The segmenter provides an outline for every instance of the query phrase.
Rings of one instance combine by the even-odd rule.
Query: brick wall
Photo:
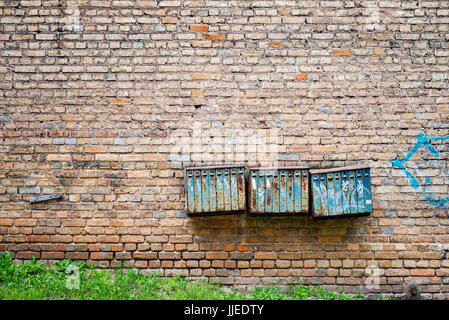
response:
[[[126,266],[166,275],[179,274],[202,277],[241,288],[275,282],[280,278],[283,284],[299,279],[306,284],[320,284],[326,287],[344,286],[345,291],[402,295],[408,282],[418,282],[423,293],[434,298],[449,298],[449,261],[444,253],[449,247],[447,144],[449,132],[449,2],[444,0],[388,1],[260,1],[30,0],[2,0],[0,8],[0,251],[10,251],[18,261],[34,257],[50,263],[59,259],[86,259],[101,267]],[[220,217],[188,218],[184,212],[183,169],[184,165],[221,164],[265,165],[273,154],[254,157],[257,140],[245,139],[243,151],[235,137],[274,138],[278,165],[306,165],[317,168],[367,163],[371,167],[374,210],[370,217],[320,221],[307,217],[281,217],[257,218],[239,215]],[[390,160],[403,159],[419,141],[428,141],[404,164],[416,179],[417,184]],[[379,268],[380,289],[368,289],[370,265]],[[64,198],[30,205],[30,196],[62,193]],[[194,124],[201,125],[200,150],[193,150]]]

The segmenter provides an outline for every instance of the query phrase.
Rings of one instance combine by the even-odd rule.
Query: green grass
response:
[[[281,285],[273,285],[257,288],[246,294],[240,293],[233,289],[226,289],[222,286],[204,281],[189,280],[182,276],[162,277],[157,274],[147,275],[137,271],[120,268],[112,271],[108,270],[97,270],[92,267],[87,267],[85,263],[73,262],[69,260],[60,261],[51,266],[47,266],[33,259],[29,262],[18,264],[13,262],[9,253],[0,256],[0,299],[7,300],[55,300],[69,299],[74,300],[293,300],[316,299],[339,300],[362,300],[363,298],[360,294],[356,295],[327,291],[317,286],[303,286],[298,283],[289,285],[286,290],[281,290]],[[76,287],[76,282],[67,282],[67,279],[75,279],[76,274],[70,272],[76,264],[79,277],[79,288]]]

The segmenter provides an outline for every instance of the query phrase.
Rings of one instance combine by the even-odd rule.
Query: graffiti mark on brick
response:
[[[62,166],[63,165],[59,162],[52,162],[53,166],[53,168],[58,168],[59,170]]]
[[[427,151],[436,158],[440,158],[441,154],[436,146],[432,146],[431,142],[443,142],[449,140],[449,136],[430,136],[421,133],[417,135],[418,141],[410,151],[405,155],[403,159],[392,159],[391,162],[394,168],[400,169],[415,190],[421,190],[422,193],[425,200],[431,204],[443,209],[446,208],[449,201],[449,196],[443,196],[435,192],[429,191],[432,187],[431,178],[428,176],[425,177],[424,165],[408,165],[408,163],[415,154],[420,151],[421,147],[425,147],[424,151]],[[435,160],[430,163],[430,166],[435,168],[440,177],[447,177],[447,170],[442,170],[441,166],[445,167],[446,165],[445,161],[439,160]],[[410,168],[414,168],[417,174],[412,174]],[[423,182],[420,177],[425,178]],[[429,159],[421,159],[425,161]]]

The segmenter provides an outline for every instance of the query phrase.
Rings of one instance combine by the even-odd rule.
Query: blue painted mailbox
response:
[[[241,213],[245,211],[246,207],[245,184],[245,168],[242,166],[221,166],[219,167],[195,167],[185,168],[185,175],[186,209],[188,216],[200,216]]]
[[[314,218],[318,219],[338,217],[345,217],[369,215],[372,211],[372,200],[370,174],[370,168],[365,166],[352,166],[346,167],[328,169],[310,170],[312,185],[312,205],[313,207],[312,214]]]
[[[309,213],[309,170],[305,167],[280,167],[278,168],[250,168],[249,173],[248,194],[249,214],[254,216],[287,215],[301,215]]]

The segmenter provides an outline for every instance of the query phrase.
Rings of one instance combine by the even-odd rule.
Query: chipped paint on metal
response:
[[[200,213],[203,211],[202,208],[201,189],[202,191],[201,182],[201,172],[200,170],[196,170],[195,172],[194,170],[194,183],[195,187],[194,202],[194,211],[192,212],[196,212]]]
[[[224,201],[224,189],[223,174],[223,170],[221,169],[217,169],[216,172],[216,182],[217,202],[217,211],[223,211],[225,210]]]
[[[372,211],[371,187],[369,169],[361,166],[353,166],[339,169],[337,168],[333,169],[311,170],[312,177],[313,217],[317,218],[338,217],[344,217],[358,215],[369,215]]]
[[[355,173],[356,182],[355,195],[356,193],[357,205],[358,213],[362,213],[366,212],[365,201],[365,195],[363,181],[363,174],[361,170],[357,170]]]
[[[344,171],[342,173],[341,171],[342,179],[342,200],[343,214],[349,214],[351,213],[350,200],[351,195],[350,190],[350,185],[348,172]]]
[[[286,204],[287,198],[287,180],[286,171],[284,170],[280,170],[280,175],[279,173],[280,179],[280,212],[286,212],[287,210]]]
[[[301,170],[294,170],[293,181],[294,202],[294,210],[295,212],[299,212],[303,211],[302,206],[303,201],[301,200],[303,199],[302,194],[302,183],[301,178],[302,174]]]
[[[341,172],[335,172],[334,175],[334,183],[335,187],[334,191],[335,199],[334,198],[335,204],[335,215],[341,215],[343,214],[342,197],[342,185]]]
[[[325,216],[329,216],[328,199],[327,182],[325,174],[321,174],[320,177],[320,181],[321,201],[321,214]]]
[[[350,199],[350,213],[352,214],[356,214],[357,212],[357,208],[356,189],[356,181],[355,172],[353,171],[349,171],[348,173],[349,177],[349,181]]]
[[[372,212],[372,195],[371,190],[370,173],[370,169],[366,169],[364,170],[363,171],[363,182],[365,193],[365,200],[366,212]]]
[[[293,207],[294,209],[294,202],[293,183],[293,174],[292,170],[288,170],[290,171],[287,171],[287,183],[286,187],[287,197],[287,212],[292,213],[294,212]]]
[[[194,188],[194,174],[192,171],[188,171],[185,176],[186,182],[186,195],[187,206],[188,212],[194,212],[195,208],[194,193],[195,195]]]
[[[260,212],[265,212],[264,208],[265,200],[265,184],[264,182],[265,178],[263,172],[259,171],[258,173],[257,192],[257,211]]]
[[[276,170],[275,169],[273,173],[272,188],[273,192],[272,211],[274,213],[280,213],[280,187],[279,172]]]
[[[322,206],[322,200],[320,184],[320,176],[321,175],[317,174],[312,176],[313,196],[313,211],[315,216],[321,216],[322,214],[322,209],[321,204]]]
[[[230,173],[231,173],[230,177],[231,185],[231,210],[235,210],[235,211],[239,210],[239,198],[238,194],[237,175],[237,170],[236,168],[232,168]]]
[[[186,168],[185,173],[186,208],[188,215],[199,215],[224,214],[229,213],[242,213],[246,206],[246,201],[244,171],[244,167],[238,167],[229,166],[225,167],[204,167]]]
[[[245,177],[244,168],[238,168],[237,184],[238,192],[238,210],[245,210],[246,206],[245,204],[246,200],[245,193]]]
[[[273,176],[272,172],[266,172],[265,177],[265,206],[264,210],[267,212],[272,212],[273,204],[273,189],[272,184]]]
[[[209,190],[210,198],[209,196],[210,204],[210,211],[212,212],[216,212],[217,210],[217,198],[216,185],[215,170],[210,170],[209,173]]]
[[[258,179],[257,175],[257,171],[251,171],[250,174],[250,184],[249,182],[250,188],[250,210],[252,209],[253,211],[256,207],[257,209],[257,188],[258,184],[257,183]]]
[[[303,187],[309,185],[303,183],[302,178],[303,171],[307,174],[308,170],[304,170],[294,167],[286,167],[282,168],[256,168],[250,169],[250,175],[248,191],[250,193],[249,210],[250,214],[263,215],[274,215],[279,214],[283,215],[296,214],[302,214],[307,213],[308,205],[303,204],[304,193],[308,193],[308,190],[304,191]]]
[[[201,193],[203,210],[204,212],[208,212],[210,211],[209,200],[209,170],[203,170],[202,173],[202,179],[201,183],[202,189],[202,195]]]
[[[328,201],[327,208],[328,206],[329,215],[335,215],[335,190],[334,177],[334,173],[328,173],[326,176],[327,187],[328,197]]]
[[[226,211],[230,211],[231,209],[231,184],[230,173],[228,168],[225,168],[223,171],[224,191],[224,195],[223,193],[224,199],[224,210]]]
[[[309,210],[309,171],[307,170],[302,170],[302,203],[301,208],[302,206],[302,212],[308,212]]]

